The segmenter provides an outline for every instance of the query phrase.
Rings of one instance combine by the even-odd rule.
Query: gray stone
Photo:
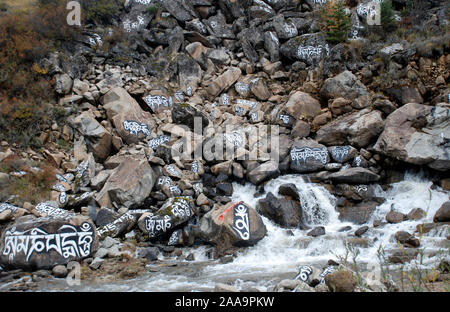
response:
[[[434,216],[433,220],[435,223],[440,222],[449,222],[450,220],[450,201],[448,201],[441,205],[441,206],[438,210]]]
[[[68,272],[68,271],[65,265],[56,265],[52,270],[52,274],[57,278],[63,278],[67,276]]]
[[[367,169],[363,168],[349,168],[330,174],[327,178],[334,182],[339,183],[362,184],[367,184],[378,181],[380,178],[380,176]]]

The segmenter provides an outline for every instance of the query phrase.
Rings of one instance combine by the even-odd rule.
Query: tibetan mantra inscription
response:
[[[92,246],[94,241],[94,231],[89,223],[85,221],[81,226],[63,225],[54,233],[48,233],[38,227],[21,232],[14,227],[6,231],[4,237],[4,247],[2,251],[2,256],[6,256],[11,263],[15,258],[21,254],[25,255],[25,262],[29,261],[31,257],[35,254],[49,253],[53,251],[65,259],[74,258],[80,259],[90,255]]]

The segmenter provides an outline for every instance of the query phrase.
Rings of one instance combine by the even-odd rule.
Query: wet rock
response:
[[[290,151],[290,169],[294,171],[299,173],[316,171],[322,169],[328,163],[330,158],[326,147],[312,140],[306,139],[302,139],[294,142],[294,143]]]
[[[400,264],[409,262],[417,257],[417,256],[419,252],[417,249],[411,248],[398,248],[400,249],[395,249],[391,251],[391,253],[388,257],[389,262],[393,263],[394,264]]]
[[[377,202],[367,202],[363,202],[354,206],[348,207],[339,208],[339,220],[344,221],[352,222],[356,224],[362,224],[366,223],[369,219],[371,215],[376,208],[378,204]]]
[[[364,226],[362,227],[357,229],[354,234],[356,235],[354,236],[360,237],[365,233],[368,231],[369,227],[368,226]]]
[[[348,168],[335,173],[331,173],[327,178],[332,181],[338,183],[362,184],[367,184],[378,181],[380,178],[380,176],[367,169],[363,168]]]
[[[419,208],[414,208],[409,212],[407,216],[408,220],[418,220],[422,219],[425,215],[425,211],[423,209]]]
[[[386,126],[383,132],[378,139],[374,147],[377,152],[406,162],[418,165],[426,165],[434,169],[442,171],[450,169],[450,159],[448,156],[448,140],[450,140],[450,109],[441,106],[433,107],[413,103],[409,103],[401,107],[389,115],[386,121]]]
[[[325,228],[322,226],[318,226],[320,227],[316,227],[312,230],[307,233],[307,236],[317,237],[318,236],[325,235]]]
[[[407,219],[406,215],[405,215],[402,213],[391,210],[391,211],[386,214],[386,221],[389,223],[399,223],[404,221]]]
[[[98,237],[96,233],[94,224],[87,217],[79,216],[62,216],[58,217],[47,217],[32,219],[20,219],[8,227],[4,230],[0,244],[0,265],[5,268],[42,269],[50,269],[57,265],[61,265],[66,264],[71,261],[78,261],[89,256],[97,250],[98,246]]]
[[[292,200],[288,200],[284,198],[278,198],[274,196],[270,191],[265,198],[259,200],[257,206],[257,210],[263,215],[272,220],[276,223],[284,227],[293,228],[297,228],[302,222],[302,211],[300,206],[298,202]]]
[[[139,229],[143,232],[147,234],[151,239],[165,234],[175,227],[189,220],[194,214],[194,204],[192,198],[183,196],[179,196],[177,197],[169,198],[163,206],[153,214],[151,213],[145,213],[139,218],[138,223]]]
[[[296,184],[290,183],[286,184],[280,185],[278,192],[281,195],[289,196],[293,198],[294,199],[299,200],[298,190],[295,185]]]
[[[101,206],[112,208],[114,203],[120,205],[130,208],[141,205],[145,199],[149,196],[154,186],[156,177],[145,156],[146,155],[124,155],[120,163],[111,173],[101,191],[97,194],[96,199],[97,203]]]
[[[214,291],[217,292],[238,292],[238,290],[234,286],[221,283],[216,283],[215,286]]]
[[[202,217],[199,224],[200,230],[199,236],[206,241],[215,244],[220,249],[225,249],[234,246],[250,246],[255,244],[266,235],[267,230],[259,214],[252,208],[243,202],[239,202],[216,207]]]
[[[142,252],[141,250],[141,256],[145,258],[149,261],[154,261],[158,260],[158,256],[160,253],[159,249],[156,247],[147,247],[149,248],[145,248]]]
[[[438,210],[434,216],[433,220],[435,223],[440,222],[449,222],[450,220],[450,201],[448,201],[441,205],[441,206]]]
[[[356,284],[356,282],[353,276],[350,272],[346,271],[335,271],[325,276],[325,282],[331,292],[353,292],[355,288]]]

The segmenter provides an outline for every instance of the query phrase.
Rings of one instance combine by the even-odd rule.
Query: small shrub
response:
[[[388,32],[390,32],[394,31],[397,27],[397,23],[395,19],[395,15],[394,11],[392,7],[392,2],[390,1],[385,1],[381,3],[381,25],[383,29],[383,31]]]
[[[120,12],[120,7],[123,1],[117,0],[91,0],[85,1],[82,4],[85,14],[85,21],[88,23],[94,23],[99,21],[103,23],[109,23],[111,19],[117,16]]]
[[[326,35],[326,40],[332,43],[339,43],[347,41],[348,32],[351,27],[350,17],[346,15],[344,10],[344,6],[341,0],[333,0],[324,5],[320,13],[321,26],[322,30]]]

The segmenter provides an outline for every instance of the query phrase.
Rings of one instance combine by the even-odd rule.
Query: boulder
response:
[[[331,99],[342,98],[352,101],[352,105],[356,108],[363,108],[368,106],[371,104],[370,99],[370,95],[367,89],[362,82],[360,82],[354,74],[349,71],[345,71],[334,77],[326,79],[320,91],[320,95],[327,100]]]
[[[1,203],[0,206],[0,221],[8,221],[12,219],[16,219],[26,214],[28,214],[28,210],[6,203]]]
[[[292,200],[288,200],[284,198],[278,198],[274,196],[270,191],[265,198],[259,200],[257,206],[257,210],[263,215],[268,218],[272,220],[276,223],[284,227],[291,228],[297,228],[302,222],[302,211],[299,202]]]
[[[5,268],[18,268],[30,270],[51,269],[57,265],[64,265],[71,261],[79,261],[88,257],[96,251],[98,247],[98,237],[95,230],[95,226],[89,218],[81,216],[57,217],[47,217],[31,219],[20,219],[15,223],[6,228],[3,232],[0,243],[0,265]]]
[[[145,137],[149,137],[156,124],[150,113],[143,110],[134,98],[131,97],[126,90],[120,87],[116,87],[107,92],[101,99],[101,101],[108,117],[110,119],[117,130],[118,135],[122,138],[123,142],[127,144],[137,143]]]
[[[308,172],[313,172],[322,169],[328,163],[330,158],[326,147],[312,140],[308,139],[302,139],[294,142],[294,143],[290,151],[290,169],[295,172],[301,173]]]
[[[320,112],[321,108],[320,102],[312,97],[307,93],[299,91],[297,91],[291,95],[289,99],[284,108],[285,111],[290,115],[299,120],[303,117],[313,117],[317,116]]]
[[[332,159],[336,162],[341,163],[345,163],[353,159],[358,153],[356,149],[351,146],[335,146],[328,148],[328,150]]]
[[[448,201],[441,205],[441,206],[437,211],[434,216],[433,220],[435,223],[440,222],[450,222],[450,201]]]
[[[443,106],[432,107],[413,103],[409,103],[399,108],[388,116],[385,127],[374,147],[376,151],[385,155],[410,163],[417,165],[426,165],[433,169],[441,171],[445,171],[450,169],[450,157],[448,145],[450,138],[450,109]]]
[[[150,194],[154,186],[156,177],[145,156],[146,155],[124,155],[120,163],[111,173],[100,192],[99,191],[95,199],[99,205],[111,208],[113,207],[113,203],[130,208],[141,205]]]
[[[317,226],[319,227],[316,227],[307,233],[307,236],[310,236],[315,237],[325,235],[325,227],[321,226]]]
[[[127,213],[123,214],[113,221],[112,222],[98,228],[97,233],[100,238],[104,238],[108,236],[113,238],[122,236],[131,231],[137,222],[137,218],[135,214],[133,214],[127,212]]]
[[[75,129],[83,136],[88,148],[90,152],[92,152],[96,159],[100,161],[104,160],[110,155],[112,147],[112,137],[111,133],[102,126],[95,118],[95,117],[91,111],[85,111],[79,115],[75,118],[69,118],[69,124]]]
[[[348,271],[335,271],[325,276],[325,282],[331,292],[353,292],[355,288],[356,284],[356,281],[352,274]]]
[[[281,173],[279,169],[279,165],[277,161],[269,161],[259,165],[247,173],[247,177],[250,182],[256,185],[258,185],[265,181],[278,177]]]
[[[207,88],[206,89],[209,94],[214,97],[218,96],[218,95],[224,91],[225,91],[230,87],[239,79],[241,75],[241,71],[239,68],[235,67],[230,67],[229,69],[209,83]]]
[[[357,167],[359,168],[350,168],[335,172],[327,176],[328,179],[336,183],[364,184],[367,184],[378,181],[380,178],[380,176],[367,169]]]
[[[389,223],[399,223],[405,221],[407,217],[402,213],[391,210],[386,215],[386,221]]]
[[[172,110],[172,119],[173,123],[179,124],[187,126],[190,130],[194,131],[196,120],[201,121],[201,125],[202,129],[208,126],[209,122],[208,118],[201,112],[191,105],[189,104],[183,104],[175,103]]]
[[[151,239],[168,233],[177,226],[187,221],[194,216],[194,203],[191,197],[179,196],[177,197],[173,197],[168,199],[161,208],[154,213],[145,213],[139,218],[138,223],[139,229],[143,232],[147,234]]]
[[[346,222],[351,222],[357,224],[363,224],[367,223],[370,217],[377,207],[378,203],[370,201],[366,202],[363,202],[353,206],[347,207],[339,207],[339,220]]]
[[[320,34],[306,34],[304,35],[298,36],[290,39],[281,45],[280,49],[280,53],[287,58],[294,60],[299,60],[309,65],[317,64],[322,60],[330,56],[330,48],[326,41],[324,36]]]
[[[364,109],[349,115],[339,117],[331,122],[321,127],[316,134],[316,140],[320,143],[328,146],[337,145],[343,145],[348,144],[359,148],[364,147],[375,141],[383,130],[384,126],[384,122],[382,118],[382,113],[376,110],[372,111],[369,109]]]
[[[255,244],[266,235],[267,230],[259,214],[252,208],[243,202],[238,202],[216,207],[203,216],[200,220],[200,237],[205,241],[219,246],[217,247],[246,246],[250,246]]]
[[[64,73],[60,74],[56,74],[54,77],[55,81],[55,90],[58,94],[62,95],[66,95],[70,93],[72,89],[73,85],[73,81],[70,76]]]

